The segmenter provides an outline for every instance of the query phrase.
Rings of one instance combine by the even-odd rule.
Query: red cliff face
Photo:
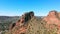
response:
[[[47,23],[46,27],[49,27],[48,25],[52,24],[58,25],[57,26],[59,30],[58,34],[60,34],[59,31],[60,33],[60,15],[57,11],[53,10],[54,11],[50,11],[49,14],[42,20],[45,20]],[[52,25],[50,27],[54,27]]]

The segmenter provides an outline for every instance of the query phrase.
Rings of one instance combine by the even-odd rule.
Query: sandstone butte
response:
[[[43,18],[38,19],[38,18],[34,16],[34,12],[33,11],[25,13],[26,14],[23,14],[19,20],[16,21],[18,22],[11,24],[13,25],[10,25],[9,31],[5,33],[8,34],[60,34],[60,13],[54,10],[52,11],[50,11],[48,15]]]

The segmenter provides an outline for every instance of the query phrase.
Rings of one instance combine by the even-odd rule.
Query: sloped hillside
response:
[[[9,30],[9,28],[10,24],[14,23],[18,20],[16,19],[19,19],[19,16],[0,16],[0,33],[6,31],[4,30]]]
[[[27,26],[28,29],[26,34],[44,34],[45,29],[46,31],[45,24],[47,23],[43,22],[45,23],[41,22],[42,19],[39,19],[35,17],[33,17],[28,23],[28,28]]]
[[[51,30],[50,27],[48,28],[46,28],[46,22],[44,21],[41,20],[43,19],[38,19],[34,17],[28,22],[28,25],[26,34],[57,34],[57,28],[54,24],[53,26],[54,26]]]

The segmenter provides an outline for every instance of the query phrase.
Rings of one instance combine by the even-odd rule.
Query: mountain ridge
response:
[[[48,15],[44,17],[39,17],[41,18],[35,17],[33,10],[32,12],[30,12],[24,13],[19,20],[16,21],[16,23],[14,23],[10,26],[11,30],[10,28],[9,31],[5,34],[60,34],[60,19],[59,21],[60,15],[57,11],[53,10],[54,11],[50,11]]]

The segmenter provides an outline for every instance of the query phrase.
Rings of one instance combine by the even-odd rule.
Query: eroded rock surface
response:
[[[55,27],[50,24],[52,24],[57,26],[58,30],[58,32],[57,30],[58,34],[60,34],[60,13],[54,10],[52,11],[50,11],[48,15],[42,20],[45,20],[47,22],[46,25],[47,23],[46,27],[50,27],[52,28]],[[48,26],[49,25],[51,26]]]

